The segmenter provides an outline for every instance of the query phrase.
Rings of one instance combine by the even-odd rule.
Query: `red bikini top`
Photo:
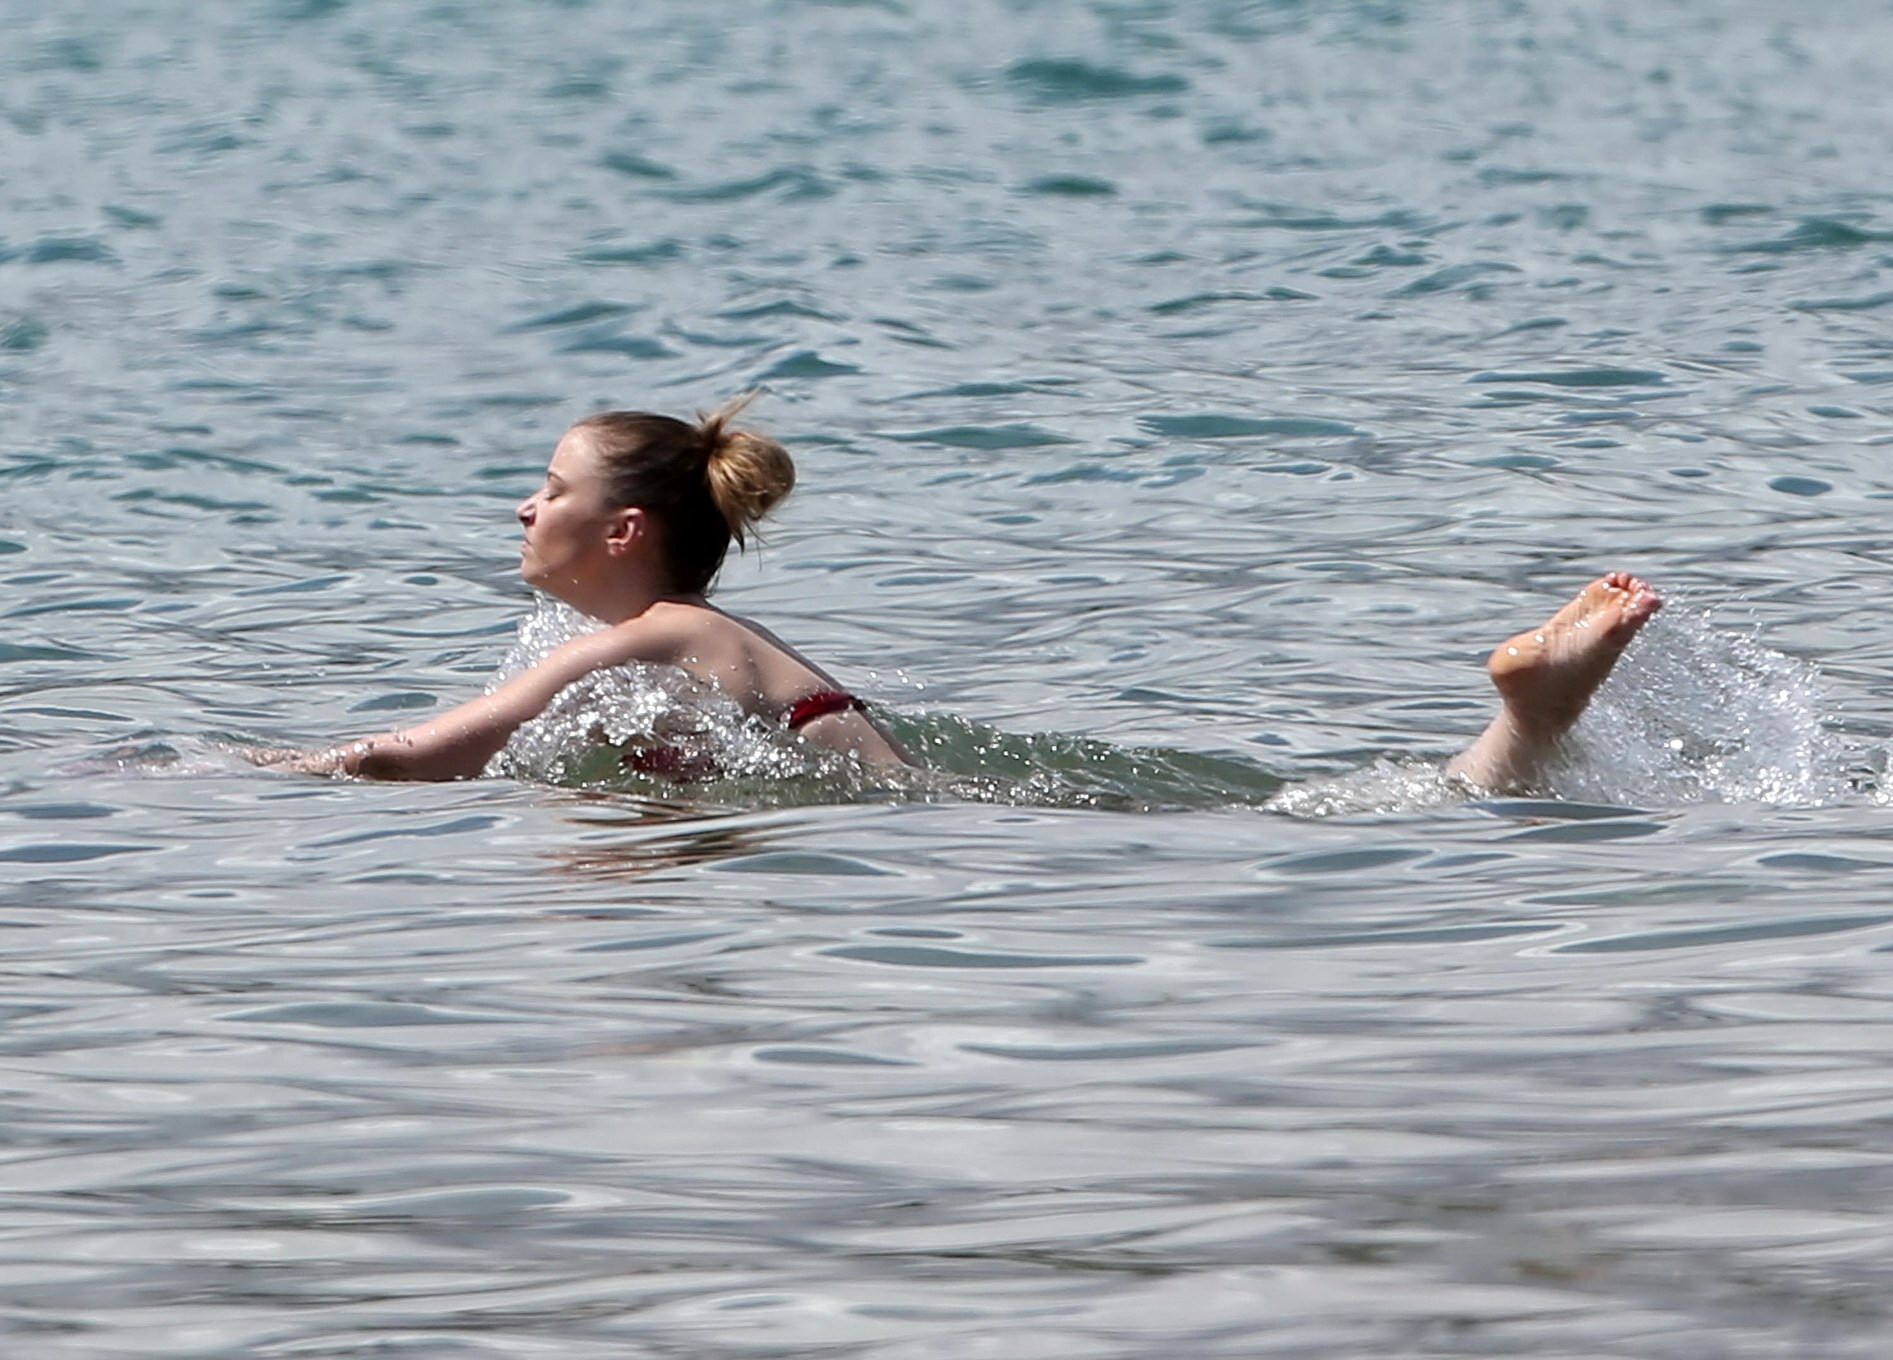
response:
[[[714,778],[720,771],[714,759],[672,746],[655,746],[624,753],[622,760],[625,767],[646,774],[660,775],[679,781],[692,781]],[[787,729],[794,730],[823,716],[846,711],[866,711],[866,702],[844,692],[829,690],[815,692],[798,699],[789,709],[785,722]]]
[[[820,717],[847,711],[864,711],[867,705],[859,698],[838,690],[825,690],[809,694],[795,701],[789,710],[785,722],[787,729],[795,730]]]

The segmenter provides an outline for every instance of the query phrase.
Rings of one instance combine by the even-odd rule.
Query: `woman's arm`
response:
[[[591,671],[641,658],[638,630],[621,625],[562,645],[535,666],[486,695],[467,702],[434,719],[402,731],[366,738],[324,751],[299,753],[265,752],[257,763],[273,768],[311,774],[338,774],[389,780],[442,781],[476,777],[519,727],[544,711],[559,692]]]

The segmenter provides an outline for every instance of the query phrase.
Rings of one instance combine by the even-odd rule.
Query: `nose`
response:
[[[523,527],[529,527],[536,512],[537,493],[523,500],[516,508],[516,517]]]

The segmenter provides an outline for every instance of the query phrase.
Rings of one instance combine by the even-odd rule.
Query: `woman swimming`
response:
[[[554,450],[543,485],[517,508],[524,534],[520,573],[529,584],[605,625],[562,646],[491,692],[415,727],[321,752],[257,752],[257,762],[295,771],[403,780],[447,780],[477,776],[520,727],[546,710],[563,690],[598,670],[637,663],[674,668],[733,700],[747,715],[783,726],[819,747],[879,765],[909,764],[906,752],[857,700],[825,672],[761,627],[709,605],[706,597],[733,539],[740,548],[757,522],[793,488],[794,465],[779,443],[731,425],[745,398],[691,424],[658,414],[617,411],[589,417],[566,432]],[[1447,769],[1476,787],[1497,791],[1530,788],[1631,639],[1662,603],[1645,581],[1616,572],[1592,583],[1542,625],[1499,645],[1487,665],[1503,704],[1497,718]],[[625,764],[649,774],[706,774],[696,759],[658,747],[625,754]]]
[[[589,417],[567,431],[553,452],[544,482],[516,511],[524,533],[520,569],[526,582],[606,626],[564,644],[490,693],[415,727],[321,752],[261,754],[258,761],[290,770],[402,780],[448,780],[478,776],[518,728],[543,712],[562,690],[596,670],[636,663],[676,668],[735,701],[746,714],[783,725],[816,746],[878,764],[897,765],[908,759],[898,744],[835,679],[763,628],[711,606],[706,598],[732,540],[741,547],[757,522],[793,488],[795,468],[777,442],[731,426],[748,399],[741,399],[693,424],[652,413],[616,411]],[[651,773],[698,772],[688,756],[679,770],[662,747],[627,755],[627,763]]]

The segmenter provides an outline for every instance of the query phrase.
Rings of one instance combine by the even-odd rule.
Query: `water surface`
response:
[[[7,925],[0,1325],[21,1357],[1221,1356],[1880,1356],[1886,1331],[1889,857],[1876,777],[1887,733],[1892,228],[1883,176],[1893,32],[1880,4],[1676,3],[768,3],[753,7],[130,0],[76,9],[0,2],[0,914]],[[567,421],[602,406],[706,407],[753,385],[803,484],[724,594],[967,761],[1101,791],[1092,800],[573,790],[520,779],[405,788],[267,776],[219,754],[226,741],[321,742],[415,720],[481,688],[527,612],[509,520]],[[1638,570],[1684,600],[1589,739],[1613,778],[1566,798],[1427,802],[1402,783],[1479,730],[1484,650],[1606,567]],[[1704,615],[1791,658],[1725,704],[1689,676],[1750,654],[1692,633]],[[1350,775],[1393,790],[1322,818],[1262,811],[1274,792]],[[1666,763],[1649,696],[1693,714],[1687,766]]]

